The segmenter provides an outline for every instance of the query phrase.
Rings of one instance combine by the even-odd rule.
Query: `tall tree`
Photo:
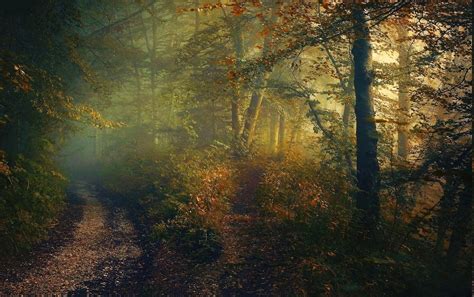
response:
[[[244,56],[243,31],[243,19],[240,15],[230,18],[226,17],[231,28],[231,36],[235,53],[235,59],[236,69],[239,70],[241,66]],[[234,82],[233,95],[231,101],[231,111],[232,129],[233,133],[234,141],[238,141],[242,129],[241,125],[240,112],[241,107],[242,87],[238,80]]]
[[[242,135],[243,144],[248,148],[252,142],[262,104],[269,75],[269,72],[265,70],[265,65],[260,65],[254,81],[254,89],[252,93],[250,103],[246,115]],[[270,21],[265,25],[264,32],[264,39],[262,51],[262,58],[264,59],[269,55],[272,39],[272,28],[277,16],[277,7],[275,1],[271,1],[270,7],[271,11]]]
[[[286,139],[285,140],[286,134],[286,119],[285,112],[282,108],[279,113],[279,127],[278,132],[279,130],[278,137],[278,153],[280,157],[284,155],[285,151]]]
[[[356,150],[357,160],[357,178],[358,192],[356,196],[356,204],[358,208],[364,211],[363,218],[363,223],[372,227],[377,222],[379,215],[379,197],[378,193],[379,183],[379,166],[377,158],[377,146],[378,138],[375,120],[375,113],[372,92],[373,75],[372,66],[372,49],[369,28],[363,6],[358,4],[353,7],[352,13],[354,21],[354,27],[355,37],[352,50],[354,62],[354,85],[356,101],[355,105],[357,146]]]
[[[278,147],[279,127],[279,114],[276,107],[272,104],[269,111],[270,119],[270,133],[269,150],[271,155],[273,155],[277,153]]]
[[[410,72],[410,43],[407,39],[408,37],[406,25],[408,21],[404,18],[399,20],[399,24],[396,24],[396,29],[398,36],[398,44],[397,48],[398,52],[398,83],[399,87],[398,92],[398,100],[400,116],[400,122],[398,126],[398,155],[403,159],[407,159],[409,152],[409,121],[410,101],[409,94]]]

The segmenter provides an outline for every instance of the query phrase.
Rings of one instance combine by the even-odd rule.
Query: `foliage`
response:
[[[160,1],[24,0],[7,2],[0,14],[0,159],[0,227],[1,253],[7,254],[26,249],[43,239],[63,207],[66,181],[57,168],[58,159],[71,153],[73,176],[99,183],[126,203],[150,227],[153,240],[185,256],[200,267],[208,266],[228,272],[230,283],[241,274],[255,282],[262,280],[291,283],[278,272],[288,271],[294,281],[286,291],[296,295],[325,296],[438,296],[463,294],[469,284],[472,206],[472,35],[471,11],[468,1],[364,1],[342,1],[273,1],[245,0],[211,4],[198,1]],[[356,74],[357,41],[364,39],[368,61]],[[62,150],[71,132],[76,133],[68,149]],[[370,212],[370,219],[363,230],[360,219]],[[362,77],[364,94],[355,91]],[[252,279],[255,274],[268,272],[268,276]],[[278,255],[276,262],[260,263]],[[370,166],[362,165],[370,157]]]
[[[39,161],[34,161],[19,157],[15,165],[9,168],[0,175],[0,186],[2,190],[2,198],[0,201],[0,213],[3,217],[0,221],[0,239],[2,243],[1,249],[1,253],[14,253],[26,250],[42,240],[46,238],[47,232],[50,227],[54,223],[54,219],[64,206],[64,193],[66,184],[66,180],[57,170],[51,162],[47,160]]]
[[[199,154],[187,152],[171,156],[167,159],[155,159],[151,156],[142,155],[138,156],[130,156],[127,163],[116,163],[112,159],[108,169],[103,174],[106,178],[103,182],[109,190],[119,194],[127,199],[131,204],[138,203],[144,211],[145,219],[152,225],[153,237],[157,240],[163,240],[179,248],[183,254],[190,256],[193,260],[204,261],[215,259],[219,255],[221,244],[218,232],[224,215],[229,207],[228,200],[233,194],[235,187],[232,180],[232,166],[220,151],[213,149],[209,149]]]
[[[75,52],[78,42],[75,26],[79,24],[78,12],[72,1],[52,0],[39,3],[32,1],[8,1],[3,5],[7,8],[0,13],[1,30],[0,37],[0,169],[1,178],[0,197],[1,236],[5,243],[0,248],[2,253],[19,252],[31,247],[44,237],[64,205],[65,178],[59,172],[55,157],[70,132],[74,131],[78,122],[104,127],[114,127],[118,124],[106,120],[84,100],[73,98],[72,88],[87,85],[87,79],[81,79],[87,76],[79,62],[80,58]],[[73,84],[71,77],[75,79]]]
[[[281,219],[303,219],[307,216],[307,212],[312,212],[314,208],[320,209],[322,212],[327,211],[329,206],[344,205],[350,205],[350,201],[347,201],[352,187],[337,170],[331,172],[329,168],[322,169],[319,162],[317,162],[313,159],[307,159],[295,153],[289,153],[283,161],[272,161],[266,166],[261,185],[258,200],[261,207],[274,216]]]
[[[451,289],[457,286],[462,278],[467,279],[467,272],[458,271],[459,277],[450,284],[437,282],[446,277],[443,271],[444,263],[430,256],[434,246],[427,233],[418,233],[421,222],[415,220],[412,224],[407,224],[403,221],[384,221],[379,227],[377,236],[367,246],[360,236],[366,236],[354,218],[358,215],[350,200],[351,186],[339,187],[347,182],[339,171],[332,172],[325,168],[318,167],[319,163],[290,156],[281,162],[271,162],[265,168],[257,198],[261,211],[265,214],[266,224],[262,227],[268,232],[278,231],[280,244],[287,247],[287,251],[278,262],[285,263],[297,263],[288,267],[302,282],[293,284],[292,292],[303,292],[311,296],[414,296],[418,294],[434,296],[443,296],[448,292],[462,292]],[[388,205],[384,203],[381,208],[386,209]]]

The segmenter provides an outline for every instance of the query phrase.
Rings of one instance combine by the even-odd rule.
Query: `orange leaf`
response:
[[[269,35],[270,31],[271,30],[267,27],[263,27],[265,28],[259,33],[264,37],[265,37]]]
[[[240,16],[241,15],[246,11],[245,7],[242,7],[242,6],[238,4],[234,4],[233,6],[232,4],[232,14],[236,16]]]

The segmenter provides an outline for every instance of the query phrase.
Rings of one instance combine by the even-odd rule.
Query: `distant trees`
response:
[[[446,261],[448,270],[452,273],[460,258],[462,246],[466,246],[468,233],[466,227],[472,216],[472,165],[469,157],[472,153],[472,59],[470,53],[472,49],[472,22],[468,21],[472,16],[472,10],[468,7],[470,3],[461,2],[457,3],[435,3],[428,12],[416,11],[415,20],[425,19],[425,22],[418,22],[412,28],[415,37],[425,44],[424,50],[417,58],[414,64],[417,74],[432,78],[436,81],[424,85],[412,93],[415,103],[424,105],[434,111],[432,117],[423,116],[421,130],[429,136],[421,143],[424,147],[423,154],[423,176],[433,178],[443,186],[443,195],[435,209],[436,213],[435,227],[437,231],[437,247],[440,254]],[[440,38],[424,32],[439,32]],[[458,17],[454,18],[447,17],[453,14]]]
[[[379,219],[379,187],[388,166],[397,166],[391,152],[396,151],[399,159],[407,160],[404,168],[420,167],[412,161],[423,157],[419,146],[426,139],[416,131],[431,126],[432,116],[426,107],[436,100],[434,87],[425,81],[430,77],[428,70],[443,72],[441,51],[447,51],[447,45],[433,37],[444,32],[446,25],[456,38],[465,33],[451,29],[457,26],[468,28],[468,24],[428,14],[421,17],[422,6],[409,2],[327,5],[247,1],[223,4],[166,2],[157,1],[149,4],[127,2],[115,9],[115,18],[104,32],[100,27],[92,31],[104,37],[128,41],[124,47],[134,79],[123,79],[124,84],[134,84],[136,90],[132,104],[143,122],[149,122],[154,146],[165,147],[164,143],[169,141],[171,147],[192,145],[207,146],[217,142],[244,155],[250,150],[259,150],[262,143],[272,155],[291,149],[293,141],[301,136],[308,121],[292,126],[293,121],[307,113],[324,139],[317,144],[330,152],[334,162],[343,164],[344,171],[357,184],[356,205],[363,211],[367,225],[375,225]],[[285,104],[273,104],[276,97],[282,102],[299,98],[308,104],[297,112]],[[462,5],[433,4],[430,9],[441,9],[448,14],[460,11]],[[393,34],[395,47],[382,42],[383,36]],[[109,113],[119,120],[132,110]],[[372,58],[373,46],[380,57]],[[268,122],[262,121],[261,112],[268,116]],[[419,23],[413,21],[419,16],[425,20]],[[430,54],[421,54],[420,46]],[[394,55],[394,63],[385,61]],[[384,31],[387,26],[393,29],[390,33]],[[444,103],[443,109],[453,108]],[[394,130],[397,136],[387,135]],[[355,137],[352,127],[356,125]]]

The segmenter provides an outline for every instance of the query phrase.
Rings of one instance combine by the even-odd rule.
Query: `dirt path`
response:
[[[239,180],[240,186],[238,191],[232,202],[231,212],[226,217],[222,235],[224,247],[223,255],[220,260],[220,264],[223,268],[219,281],[220,283],[219,295],[226,296],[256,296],[268,294],[271,287],[267,278],[267,269],[261,265],[259,256],[265,247],[264,240],[265,234],[257,234],[258,224],[262,223],[262,218],[257,211],[256,198],[258,185],[262,177],[263,171],[258,167],[241,168]]]
[[[266,257],[273,257],[273,245],[268,239],[271,234],[262,233],[263,218],[258,212],[256,198],[258,186],[263,174],[263,170],[259,165],[249,166],[245,163],[238,171],[237,180],[239,187],[235,195],[230,201],[230,210],[224,217],[219,230],[223,249],[219,259],[210,263],[200,264],[191,262],[181,255],[163,245],[158,255],[159,273],[156,277],[165,295],[194,296],[272,296],[273,284],[270,271],[274,268]]]
[[[231,208],[224,218],[220,231],[223,247],[222,253],[217,260],[204,263],[197,263],[164,243],[157,246],[146,245],[145,232],[136,229],[124,209],[117,206],[87,183],[76,183],[72,189],[73,196],[77,197],[76,204],[70,206],[68,216],[76,218],[63,218],[57,226],[63,228],[58,230],[48,244],[26,260],[15,263],[0,264],[0,296],[23,295],[30,294],[41,295],[84,295],[88,293],[109,295],[116,293],[123,295],[198,296],[260,296],[279,295],[286,285],[276,284],[275,279],[291,279],[282,269],[285,265],[279,263],[282,241],[278,241],[278,231],[265,228],[265,220],[258,212],[255,199],[258,186],[264,171],[258,166],[244,166],[238,172],[239,189],[231,201]]]
[[[144,254],[139,242],[138,234],[133,225],[128,219],[123,209],[111,207],[105,207],[106,203],[98,198],[98,193],[91,185],[84,183],[76,183],[71,190],[81,202],[82,217],[71,230],[70,238],[56,247],[40,251],[33,260],[20,263],[7,271],[0,274],[0,295],[39,294],[53,294],[116,293],[135,293],[141,289],[143,278]]]

